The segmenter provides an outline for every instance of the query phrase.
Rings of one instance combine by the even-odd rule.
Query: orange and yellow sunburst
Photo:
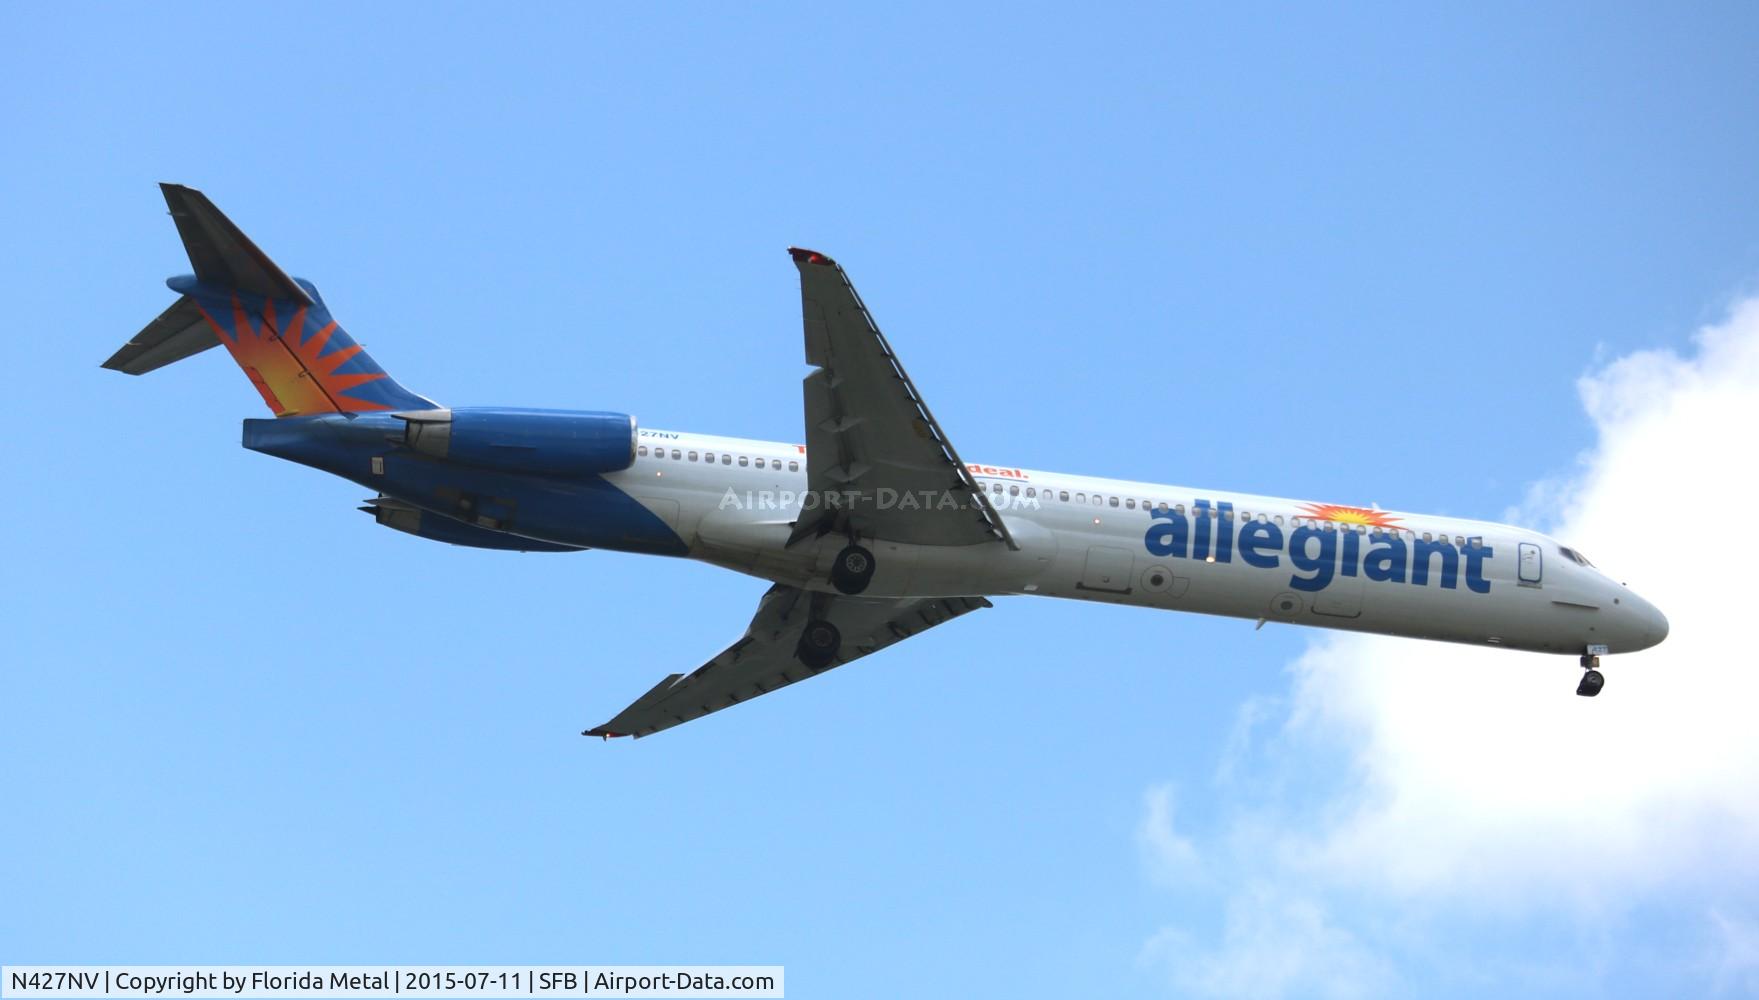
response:
[[[366,412],[390,409],[389,405],[354,396],[351,391],[387,377],[373,365],[366,371],[340,371],[353,359],[370,365],[359,347],[321,307],[265,299],[258,318],[235,293],[224,307],[216,301],[197,301],[202,314],[277,416],[282,417],[332,412]]]
[[[1347,524],[1356,524],[1380,527],[1394,527],[1399,519],[1378,510],[1347,506],[1327,504],[1306,503],[1301,505],[1309,516],[1318,519]]]

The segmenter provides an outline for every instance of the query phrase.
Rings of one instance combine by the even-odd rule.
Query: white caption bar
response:
[[[253,998],[514,997],[735,998],[783,998],[782,966],[64,966],[0,966],[0,997],[249,997]]]

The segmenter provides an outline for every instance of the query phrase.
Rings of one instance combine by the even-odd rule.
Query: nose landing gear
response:
[[[1598,669],[1599,665],[1599,655],[1595,653],[1589,653],[1581,656],[1579,662],[1585,672],[1576,690],[1578,696],[1593,697],[1599,694],[1604,685],[1604,678]]]

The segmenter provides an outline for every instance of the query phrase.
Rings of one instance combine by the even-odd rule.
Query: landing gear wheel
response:
[[[876,569],[875,558],[869,550],[859,545],[851,544],[840,551],[836,557],[830,575],[831,582],[838,591],[847,595],[859,594],[866,589]]]
[[[1585,697],[1594,697],[1600,692],[1604,685],[1604,677],[1597,669],[1588,669],[1583,675],[1576,692],[1577,695]]]
[[[802,634],[796,653],[801,662],[813,669],[822,669],[832,664],[840,649],[841,642],[840,631],[830,622],[820,618],[808,622]]]

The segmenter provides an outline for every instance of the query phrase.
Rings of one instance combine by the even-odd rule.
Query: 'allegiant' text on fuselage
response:
[[[1267,520],[1236,521],[1232,502],[1195,501],[1191,517],[1163,506],[1150,512],[1153,521],[1143,540],[1150,555],[1231,563],[1237,551],[1241,563],[1260,569],[1278,569],[1285,553],[1296,571],[1289,580],[1293,589],[1310,592],[1324,589],[1338,576],[1362,576],[1371,581],[1426,586],[1439,559],[1438,585],[1444,589],[1457,589],[1463,559],[1466,588],[1473,593],[1488,594],[1492,586],[1484,575],[1484,564],[1494,556],[1494,549],[1474,541],[1458,547],[1446,537],[1406,539],[1399,529],[1373,528],[1370,535],[1329,524],[1307,523],[1295,525],[1286,538],[1282,526]]]

